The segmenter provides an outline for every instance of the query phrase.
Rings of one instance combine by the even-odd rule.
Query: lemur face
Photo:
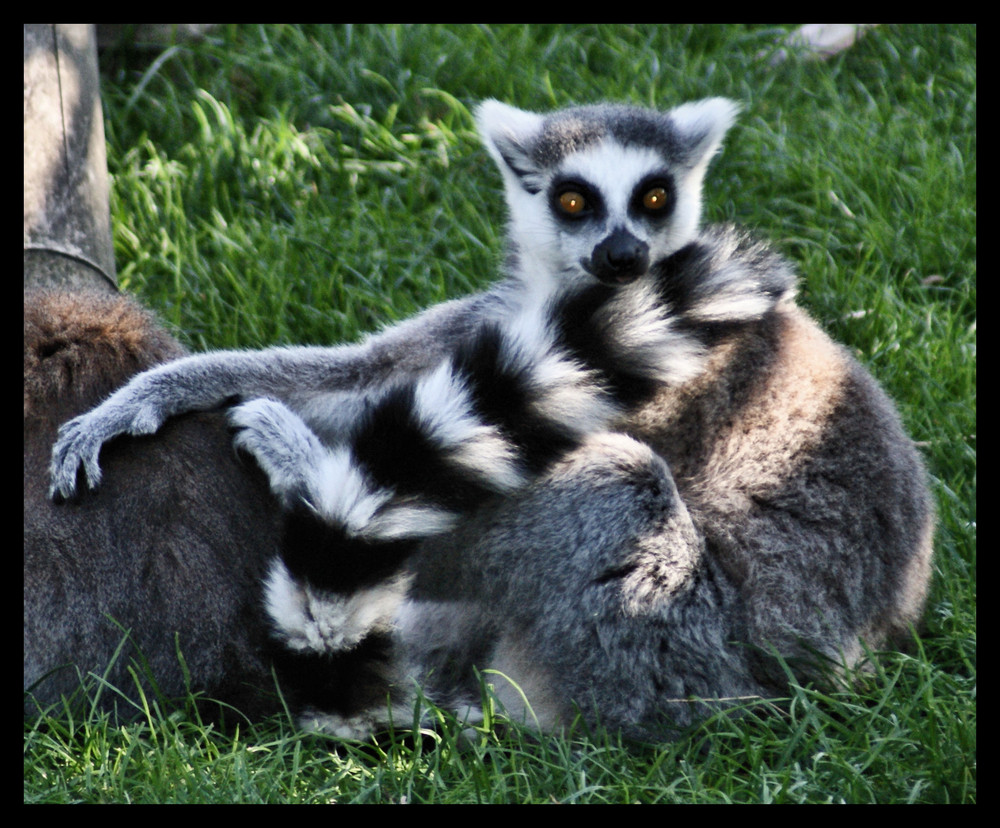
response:
[[[541,116],[491,101],[481,107],[477,116],[484,139],[504,175],[513,244],[527,276],[554,277],[571,287],[597,281],[611,285],[627,284],[643,277],[652,265],[690,243],[697,233],[701,210],[701,187],[705,169],[735,115],[736,105],[723,99],[711,99],[662,113],[622,106],[583,107]]]
[[[673,174],[656,153],[647,149],[628,149],[612,139],[569,156],[553,173],[545,192],[553,228],[565,267],[575,267],[606,284],[626,284],[644,275],[653,261],[668,255],[681,246],[686,234],[678,231],[677,185]]]

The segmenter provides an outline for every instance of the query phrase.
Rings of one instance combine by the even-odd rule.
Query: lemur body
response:
[[[310,726],[356,736],[385,717],[385,694],[408,706],[413,679],[435,700],[462,710],[479,700],[476,670],[498,669],[501,700],[548,728],[574,710],[641,738],[661,738],[723,699],[779,691],[787,679],[780,659],[808,671],[820,660],[856,664],[864,645],[877,649],[919,618],[929,575],[932,518],[922,466],[888,399],[862,368],[794,306],[794,275],[780,256],[729,227],[698,231],[702,177],[736,111],[730,101],[712,99],[661,113],[616,106],[583,107],[540,116],[488,101],[478,112],[480,130],[505,179],[510,216],[508,278],[487,294],[449,303],[355,347],[210,354],[189,357],[144,374],[63,430],[52,465],[54,492],[71,496],[81,463],[92,486],[100,480],[100,444],[120,433],[149,434],[177,412],[215,407],[234,395],[251,400],[232,411],[238,445],[257,459],[287,512],[285,542],[267,580],[267,607],[282,649],[278,662]]]

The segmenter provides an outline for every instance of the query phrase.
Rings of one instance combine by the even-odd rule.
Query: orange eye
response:
[[[664,187],[653,187],[645,193],[642,198],[643,207],[654,212],[662,209],[668,205],[668,194]]]
[[[572,215],[580,213],[586,206],[586,200],[582,194],[576,191],[571,190],[560,194],[558,197],[558,202],[561,209],[566,213]]]

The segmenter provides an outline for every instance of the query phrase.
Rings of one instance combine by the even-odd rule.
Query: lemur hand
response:
[[[143,435],[155,433],[163,423],[164,418],[156,408],[148,404],[132,402],[123,392],[128,389],[122,389],[96,408],[67,422],[60,428],[50,464],[50,496],[54,499],[68,499],[76,493],[78,469],[82,463],[89,488],[94,489],[100,484],[101,474],[98,458],[102,444],[121,434]]]

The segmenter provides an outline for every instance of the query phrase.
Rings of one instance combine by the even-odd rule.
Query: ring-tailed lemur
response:
[[[463,709],[478,700],[477,669],[497,668],[516,684],[498,683],[498,696],[514,711],[526,697],[543,727],[564,720],[574,710],[643,738],[658,738],[723,698],[772,693],[787,680],[780,658],[796,667],[824,658],[851,664],[919,618],[929,574],[932,520],[922,466],[888,399],[862,369],[795,307],[793,271],[775,253],[728,227],[698,232],[702,177],[737,109],[727,100],[711,99],[662,113],[612,105],[569,109],[542,116],[488,101],[477,113],[480,130],[504,177],[510,214],[508,278],[486,294],[441,306],[352,348],[201,354],[147,372],[63,430],[52,463],[52,493],[72,496],[81,464],[92,487],[100,481],[99,446],[118,433],[148,434],[177,412],[215,406],[234,396],[267,398],[234,409],[237,443],[256,457],[289,510],[285,547],[268,581],[268,608],[282,645],[278,663],[312,725],[356,734],[384,716],[386,691],[411,675],[440,703]],[[601,433],[613,425],[641,440]]]

